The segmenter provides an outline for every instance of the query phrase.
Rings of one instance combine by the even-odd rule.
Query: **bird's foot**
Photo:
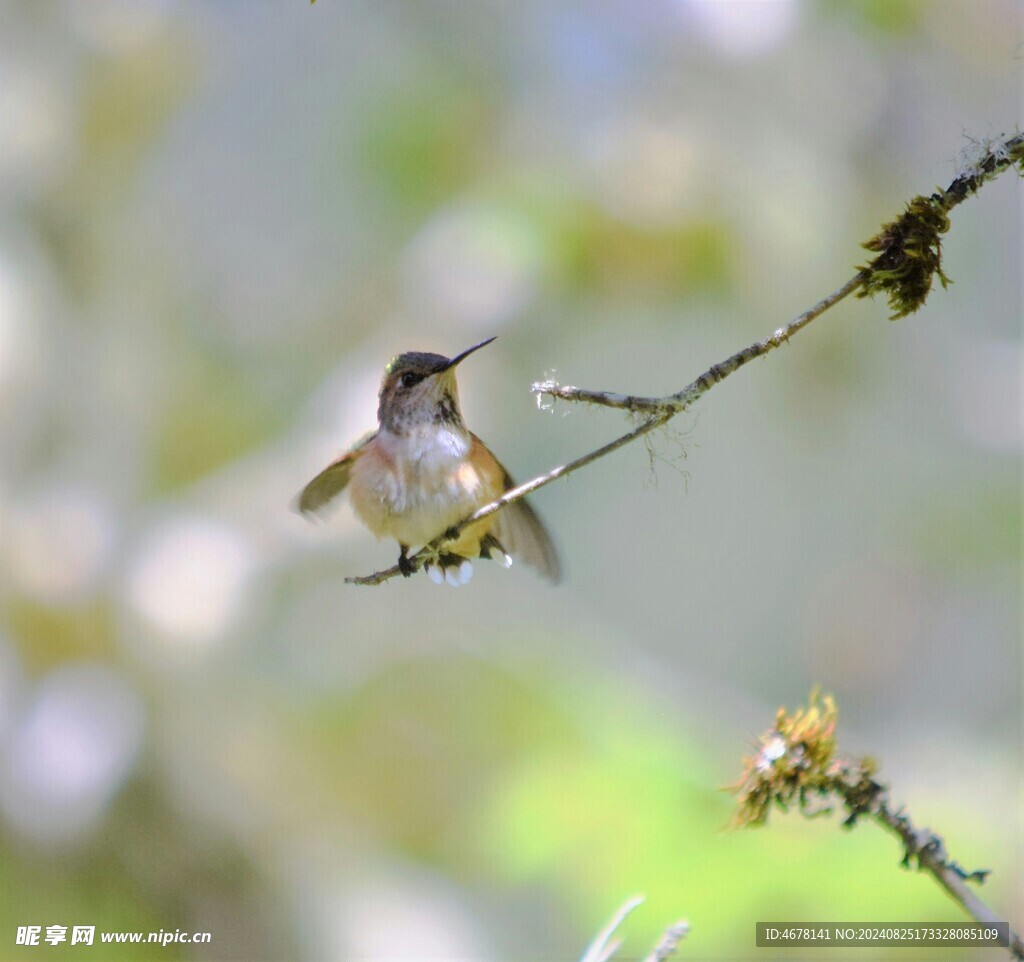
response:
[[[416,569],[415,565],[408,557],[409,545],[399,542],[400,554],[397,563],[399,569],[403,576],[407,578],[411,576]]]
[[[445,582],[454,587],[458,587],[468,583],[471,579],[473,574],[473,566],[469,559],[450,553],[440,553],[435,561],[428,561],[425,566],[427,574],[431,581],[439,585]]]

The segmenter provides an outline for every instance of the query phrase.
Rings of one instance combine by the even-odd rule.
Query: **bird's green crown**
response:
[[[385,369],[385,377],[410,370],[429,375],[443,370],[449,365],[450,359],[442,355],[423,352],[406,352],[395,357],[388,363]]]

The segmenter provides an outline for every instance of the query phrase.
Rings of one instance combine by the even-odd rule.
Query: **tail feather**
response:
[[[561,563],[551,538],[539,516],[525,500],[518,500],[497,512],[496,530],[498,540],[513,557],[536,569],[542,576],[553,584],[557,584],[561,579]]]
[[[534,568],[546,579],[553,584],[559,583],[562,574],[560,560],[552,539],[540,517],[524,498],[503,507],[496,515],[495,534],[503,546],[513,557]],[[510,490],[517,485],[503,467],[505,490]]]

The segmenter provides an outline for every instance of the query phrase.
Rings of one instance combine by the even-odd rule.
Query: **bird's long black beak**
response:
[[[457,365],[468,356],[491,343],[497,339],[496,336],[487,339],[466,350],[449,360],[446,366],[441,370],[449,370]]]

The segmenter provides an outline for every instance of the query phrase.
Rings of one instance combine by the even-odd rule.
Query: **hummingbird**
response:
[[[516,484],[484,442],[466,427],[460,408],[455,369],[464,359],[495,340],[494,336],[450,358],[434,353],[408,352],[397,355],[386,366],[379,391],[378,426],[305,485],[297,500],[302,514],[317,513],[347,488],[355,514],[378,539],[389,535],[399,543],[398,567],[407,578],[415,570],[408,556],[411,547],[425,545]],[[553,542],[540,518],[522,498],[466,528],[425,566],[431,581],[458,586],[468,582],[473,572],[471,558],[492,558],[507,568],[516,557],[555,584],[560,579],[560,564]]]

